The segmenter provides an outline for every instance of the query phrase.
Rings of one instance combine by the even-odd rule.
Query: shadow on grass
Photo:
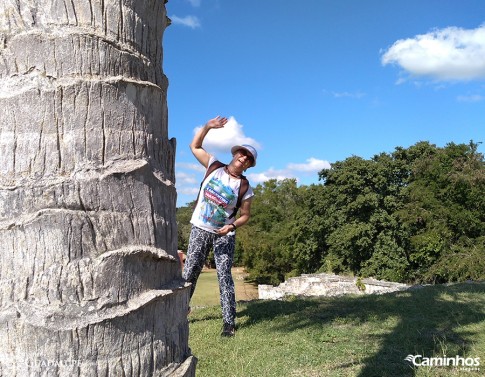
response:
[[[278,319],[275,331],[290,332],[304,328],[314,328],[344,320],[355,325],[362,325],[372,323],[371,333],[366,340],[379,345],[379,350],[362,360],[363,368],[357,377],[381,376],[414,376],[416,372],[404,358],[408,355],[421,355],[425,357],[455,356],[468,357],[477,357],[481,355],[469,355],[469,348],[479,332],[474,330],[465,332],[464,326],[478,324],[485,321],[485,300],[472,300],[471,296],[478,297],[485,293],[485,283],[480,284],[458,284],[450,286],[432,286],[393,294],[311,299],[292,299],[284,301],[256,301],[248,304],[238,315],[249,319],[241,326],[250,326],[259,322]],[[394,325],[389,327],[389,332],[383,324],[383,331],[379,331],[379,324],[391,320]],[[343,369],[349,366],[341,364],[339,368]]]

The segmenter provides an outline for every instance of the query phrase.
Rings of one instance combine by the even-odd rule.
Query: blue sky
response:
[[[171,0],[165,5],[172,24],[165,32],[163,69],[168,78],[169,136],[177,139],[176,171],[177,205],[181,206],[195,199],[203,172],[188,148],[196,128],[218,114],[231,119],[223,130],[210,132],[203,146],[222,161],[229,162],[230,145],[247,142],[256,146],[259,152],[258,165],[246,172],[253,186],[272,178],[296,178],[300,184],[317,183],[319,170],[353,155],[368,158],[382,152],[391,152],[398,146],[406,148],[420,141],[428,141],[441,147],[449,143],[485,142],[485,0],[245,0]],[[478,150],[484,153],[483,143]]]

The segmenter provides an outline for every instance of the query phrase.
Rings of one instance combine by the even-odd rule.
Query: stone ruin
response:
[[[264,285],[258,285],[258,291],[259,299],[274,300],[281,299],[287,296],[327,296],[329,297],[350,294],[364,295],[365,294],[381,294],[399,291],[403,291],[408,289],[412,286],[406,284],[382,281],[371,278],[366,278],[362,279],[354,277],[350,277],[324,273],[318,274],[306,274],[296,277],[290,278],[278,286]]]

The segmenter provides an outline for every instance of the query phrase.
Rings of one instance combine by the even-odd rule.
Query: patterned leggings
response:
[[[220,292],[220,299],[222,310],[223,321],[231,325],[235,326],[236,306],[234,283],[231,273],[231,269],[233,261],[235,248],[235,235],[227,235],[221,236],[204,230],[192,225],[189,241],[188,249],[183,272],[183,278],[192,284],[191,289],[191,296],[192,298],[198,278],[202,270],[205,261],[212,246],[213,247]]]

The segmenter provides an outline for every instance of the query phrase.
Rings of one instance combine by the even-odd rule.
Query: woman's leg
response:
[[[235,327],[236,305],[234,283],[231,272],[232,265],[234,257],[235,245],[235,235],[227,236],[218,236],[214,243],[214,254],[220,291],[220,298],[224,323]]]
[[[192,284],[191,288],[190,297],[193,295],[198,278],[202,270],[209,251],[212,245],[213,241],[215,235],[192,225],[187,254],[182,275],[184,279]]]

